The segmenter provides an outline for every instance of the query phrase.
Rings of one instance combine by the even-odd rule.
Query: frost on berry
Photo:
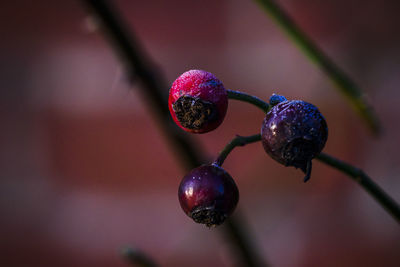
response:
[[[184,73],[175,80],[169,92],[169,109],[172,117],[177,125],[186,131],[193,133],[205,133],[214,130],[222,123],[226,113],[228,105],[228,100],[227,93],[221,81],[216,78],[213,74],[202,70],[191,70]]]
[[[293,166],[302,170],[306,175],[303,181],[307,181],[310,177],[312,165],[310,161],[321,152],[327,140],[328,130],[326,122],[323,116],[315,106],[309,103],[299,100],[293,100],[289,101],[284,101],[279,103],[268,112],[263,122],[261,132],[263,146],[265,150],[273,159],[286,166]]]

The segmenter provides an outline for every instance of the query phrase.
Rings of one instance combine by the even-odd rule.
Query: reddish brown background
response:
[[[125,245],[135,246],[146,252],[163,266],[234,266],[229,244],[217,229],[209,229],[191,222],[180,209],[176,195],[179,182],[184,173],[168,145],[137,90],[128,86],[122,68],[100,33],[91,31],[90,20],[79,1],[4,1],[0,5],[0,123],[0,266],[126,266],[117,251]],[[323,49],[359,83],[373,103],[386,131],[380,140],[372,138],[358,117],[321,72],[311,64],[258,7],[253,1],[181,1],[121,1],[116,3],[151,55],[164,71],[170,82],[187,69],[197,68],[208,70],[221,79],[227,88],[239,89],[266,99],[275,91],[291,98],[300,98],[316,104],[329,122],[329,138],[325,151],[361,167],[399,202],[400,198],[399,122],[400,46],[398,1],[282,0],[282,4]],[[400,233],[398,224],[359,187],[339,172],[315,161],[311,182],[303,185],[301,172],[291,168],[284,168],[267,157],[258,143],[234,151],[225,163],[225,167],[237,181],[241,194],[239,209],[244,215],[254,240],[264,257],[274,266],[399,266]],[[264,115],[256,108],[232,101],[224,124],[212,133],[193,137],[210,155],[214,155],[236,134],[246,135],[258,132]]]

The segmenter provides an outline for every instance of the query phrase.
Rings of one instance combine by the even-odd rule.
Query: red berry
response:
[[[180,184],[178,192],[179,201],[183,211],[197,223],[205,224],[209,227],[219,225],[224,222],[227,217],[232,214],[239,200],[239,191],[232,177],[221,167],[214,165],[204,165],[194,169],[183,178]]]
[[[328,130],[326,122],[323,116],[315,106],[306,102],[298,100],[292,100],[290,101],[284,101],[279,103],[268,112],[263,122],[261,130],[262,143],[265,150],[273,159],[286,166],[293,166],[301,169],[306,173],[305,182],[310,178],[311,168],[311,160],[321,152],[327,140]]]
[[[205,133],[213,130],[221,124],[226,114],[228,103],[227,93],[221,81],[216,78],[213,74],[202,70],[189,70],[177,78],[172,85],[169,94],[169,99],[168,103],[170,112],[173,119],[177,125],[186,131],[193,133]]]

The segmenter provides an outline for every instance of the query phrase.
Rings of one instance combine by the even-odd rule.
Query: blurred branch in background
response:
[[[150,257],[146,255],[142,252],[136,249],[128,248],[124,248],[122,251],[122,255],[132,266],[143,267],[156,267],[158,266]]]
[[[186,169],[191,169],[200,165],[203,163],[204,156],[200,154],[200,150],[177,127],[173,126],[167,106],[167,97],[166,93],[169,87],[167,83],[146,54],[135,37],[127,27],[114,7],[110,2],[103,0],[83,0],[98,20],[100,26],[114,46],[116,52],[125,65],[127,73],[130,77],[132,83],[137,82],[141,83],[141,91],[148,104],[149,109],[154,112],[160,126],[169,141],[179,157],[180,161]],[[235,216],[226,221],[224,229],[227,236],[235,246],[237,253],[231,253],[237,257],[238,266],[266,266],[257,250],[247,229],[243,228],[238,212],[236,212]]]
[[[378,136],[381,131],[380,123],[374,111],[363,95],[364,94],[360,88],[316,45],[296,24],[290,16],[273,0],[256,0],[266,12],[281,28],[301,50],[303,53],[323,71],[324,71],[341,93],[345,95],[355,109],[365,121],[374,135]]]

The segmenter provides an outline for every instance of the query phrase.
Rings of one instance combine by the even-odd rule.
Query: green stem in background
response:
[[[269,109],[269,104],[262,100],[257,97],[247,94],[243,92],[232,90],[227,89],[228,98],[231,99],[237,100],[250,103],[256,106],[262,110],[263,112],[267,113]]]
[[[400,223],[400,208],[398,204],[386,193],[369,177],[364,173],[364,171],[344,162],[337,159],[324,153],[322,153],[316,158],[320,161],[335,168],[351,177],[356,182],[362,186],[382,207]]]
[[[238,146],[244,146],[251,143],[257,142],[261,140],[261,135],[259,134],[255,134],[257,135],[247,136],[240,136],[238,135],[229,142],[225,147],[219,154],[218,158],[212,163],[221,167],[226,158],[233,149]]]
[[[134,34],[129,30],[127,25],[110,1],[103,0],[81,0],[89,8],[99,21],[104,32],[113,46],[120,59],[125,65],[126,70],[132,84],[137,81],[142,86],[138,87],[147,103],[147,106],[153,113],[158,120],[157,123],[161,128],[167,139],[172,145],[173,150],[177,151],[180,161],[186,169],[192,169],[200,165],[204,162],[204,157],[201,153],[200,147],[195,145],[185,134],[174,126],[170,117],[167,105],[168,99],[166,93],[169,87],[168,84],[147,55]],[[240,216],[237,211],[235,216],[226,221],[228,227],[222,228],[226,236],[231,242],[236,250],[232,255],[237,258],[237,266],[266,266],[256,246],[252,243],[254,238],[249,231],[241,222]]]
[[[370,129],[375,135],[379,135],[381,130],[379,121],[371,106],[370,105],[363,96],[363,93],[359,87],[316,45],[295,23],[289,15],[273,0],[256,0],[270,16],[303,52],[307,57],[321,69],[324,71],[334,84],[348,99],[357,112],[360,114],[367,124]]]
[[[138,250],[130,248],[124,248],[122,251],[122,255],[127,261],[129,263],[134,266],[147,267],[154,267],[158,266],[150,257],[146,255],[142,252]]]
[[[347,163],[345,163],[335,158],[324,153],[321,153],[316,159],[346,174],[350,177],[360,185],[395,219],[400,223],[400,208],[398,204],[386,193],[361,170]],[[261,135],[259,134],[244,137],[240,136],[237,136],[234,138],[225,147],[220,153],[217,159],[212,163],[221,166],[229,154],[235,147],[239,146],[243,146],[247,144],[253,143],[261,140]]]

